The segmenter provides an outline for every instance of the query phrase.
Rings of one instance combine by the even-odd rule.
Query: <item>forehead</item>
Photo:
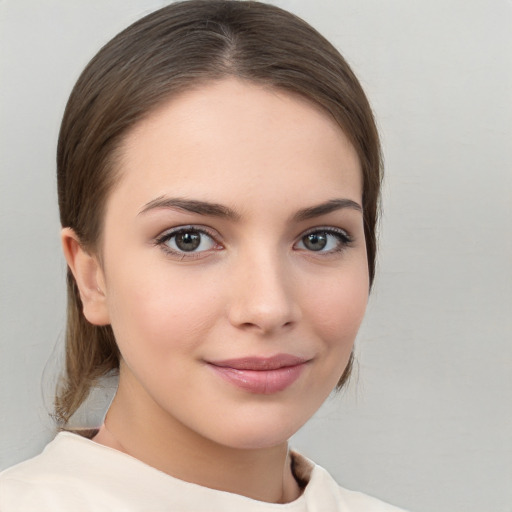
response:
[[[238,202],[240,207],[263,195],[281,202],[294,194],[312,202],[323,200],[332,191],[359,202],[362,194],[362,180],[360,166],[356,152],[346,136],[331,116],[319,106],[301,96],[280,90],[232,78],[200,86],[174,96],[132,129],[127,136],[121,149],[119,163],[120,180],[112,195],[113,200],[125,193],[142,205],[160,195],[170,195],[210,200],[214,194],[216,202]]]

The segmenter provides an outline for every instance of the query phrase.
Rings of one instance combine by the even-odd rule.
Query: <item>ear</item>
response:
[[[61,232],[61,241],[65,257],[77,284],[83,306],[83,312],[85,317],[91,324],[98,325],[107,325],[110,323],[108,307],[106,297],[106,289],[103,271],[96,256],[85,250],[75,232],[70,228],[64,228]]]

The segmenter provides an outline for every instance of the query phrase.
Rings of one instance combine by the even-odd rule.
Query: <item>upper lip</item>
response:
[[[290,367],[302,364],[309,361],[305,358],[289,354],[278,354],[270,357],[266,357],[252,356],[233,359],[214,361],[207,361],[211,364],[215,366],[240,370],[244,370],[267,371],[279,369],[285,367]]]

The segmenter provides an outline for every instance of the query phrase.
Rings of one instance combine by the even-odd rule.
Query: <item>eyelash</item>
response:
[[[317,234],[315,235],[323,234],[332,236],[337,239],[337,247],[327,251],[319,251],[309,250],[306,248],[299,250],[304,250],[309,253],[321,256],[327,256],[341,252],[352,245],[354,241],[353,237],[349,235],[347,231],[343,229],[331,227],[316,227],[305,232],[299,239],[299,243],[304,244],[304,239],[311,234]]]
[[[222,250],[222,245],[216,239],[216,235],[204,227],[191,226],[183,226],[164,232],[155,239],[154,244],[162,249],[166,254],[183,259],[194,259],[202,257],[206,253],[212,250]],[[293,247],[300,243],[305,247],[296,249],[310,253],[314,255],[327,256],[341,252],[353,244],[353,238],[345,230],[331,227],[316,227],[303,233]],[[206,236],[211,239],[214,246],[213,248],[200,251],[185,251],[175,250],[168,246],[168,242],[179,235],[187,233],[194,233]],[[337,247],[327,251],[319,250],[317,251],[306,248],[303,240],[311,234],[334,236],[337,240]]]
[[[167,243],[174,238],[181,234],[190,233],[194,233],[206,236],[211,239],[215,247],[213,250],[219,250],[223,247],[216,241],[216,235],[204,227],[200,227],[192,225],[188,226],[183,226],[164,232],[155,239],[155,245],[160,247],[166,254],[184,259],[193,259],[201,257],[205,252],[209,252],[211,249],[196,252],[194,251],[180,251],[172,249]]]

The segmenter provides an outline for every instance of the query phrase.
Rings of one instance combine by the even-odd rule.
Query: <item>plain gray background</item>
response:
[[[283,0],[274,2],[306,18],[341,50],[360,78],[374,106],[385,150],[386,178],[378,276],[368,313],[357,343],[359,372],[344,394],[331,399],[293,440],[293,445],[325,467],[346,487],[358,489],[416,512],[510,512],[512,508],[512,206],[512,2],[508,0],[364,0]],[[154,0],[0,0],[0,327],[0,469],[36,454],[54,434],[48,412],[62,345],[65,265],[60,250],[55,185],[55,149],[59,124],[67,97],[80,71],[102,44],[139,17],[169,2]],[[106,391],[98,392],[86,421],[93,423],[102,419]]]

